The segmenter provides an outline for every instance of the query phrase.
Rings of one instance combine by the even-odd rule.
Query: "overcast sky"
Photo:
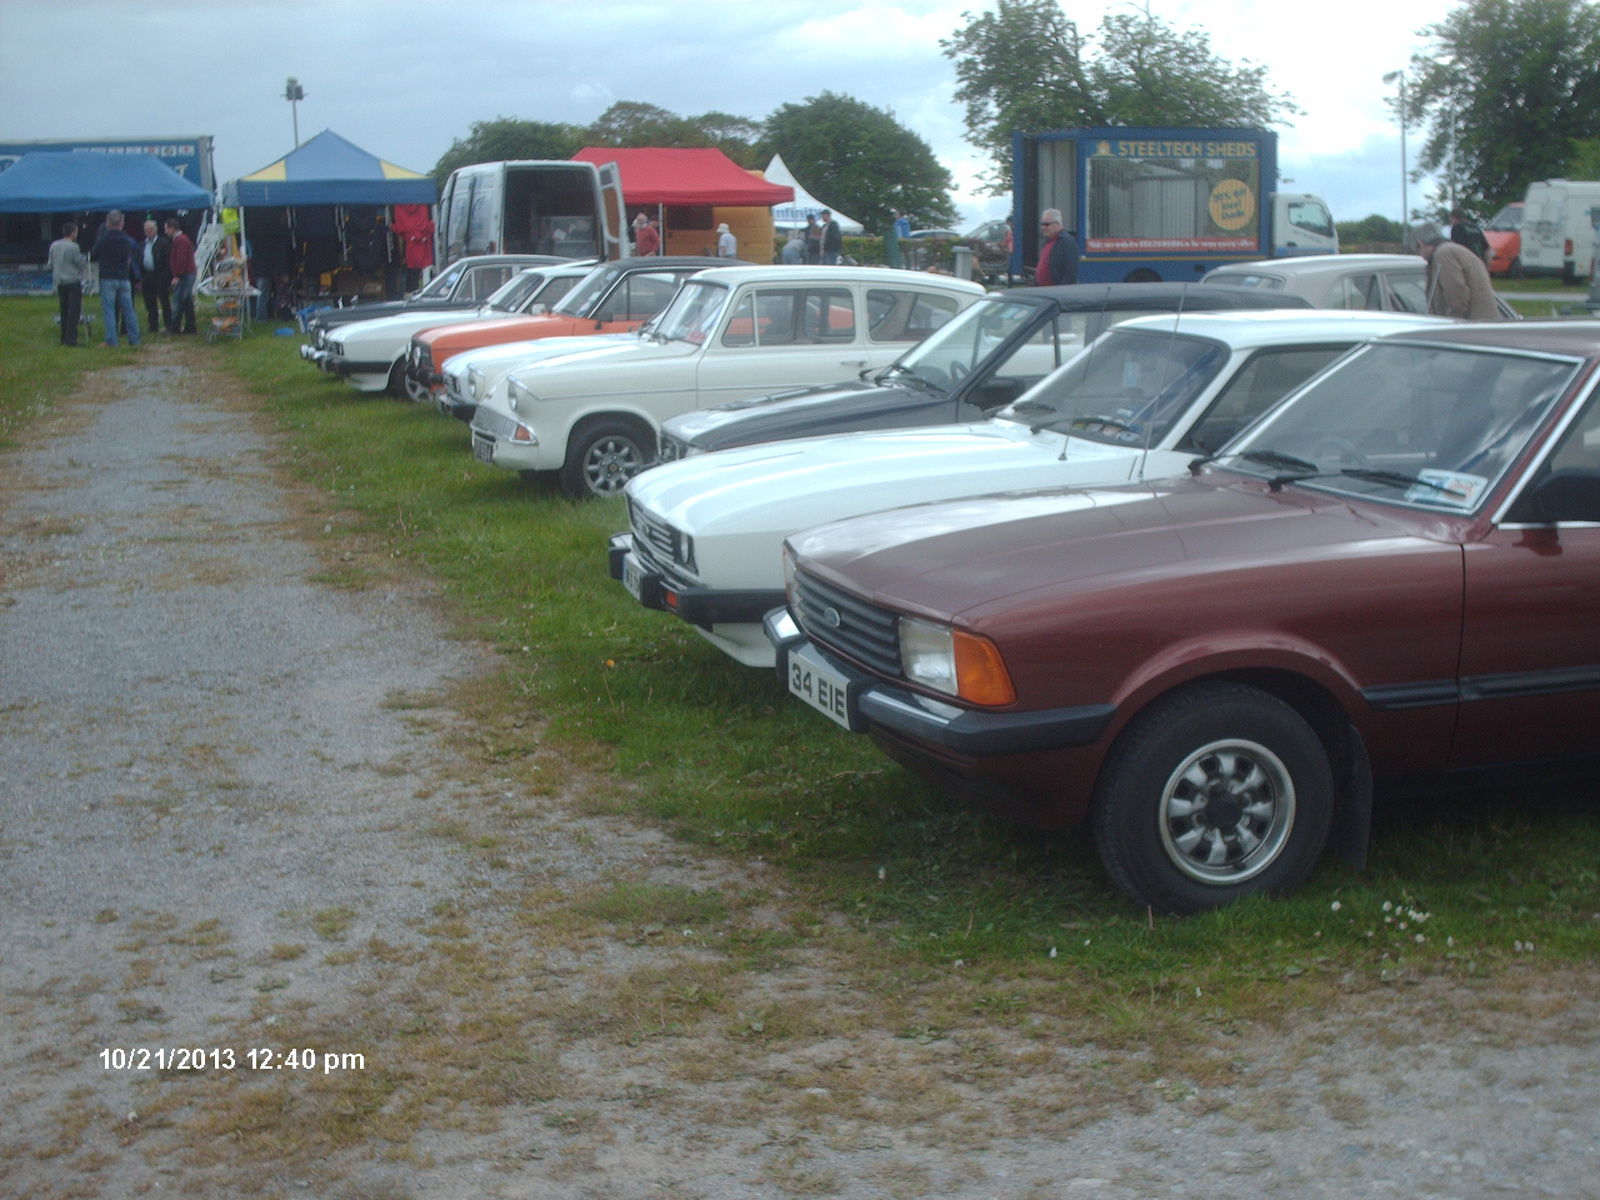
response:
[[[260,168],[293,148],[290,107],[282,98],[286,76],[297,75],[307,94],[298,111],[302,140],[327,127],[399,165],[425,172],[472,121],[497,116],[588,123],[615,99],[646,101],[686,115],[714,109],[760,119],[779,105],[833,89],[886,108],[926,139],[957,178],[963,229],[1008,207],[980,191],[980,160],[964,138],[952,67],[937,45],[985,0],[723,0],[644,3],[531,0],[0,0],[0,139],[213,134],[219,181]],[[1278,0],[1151,0],[1154,12],[1180,26],[1203,26],[1221,55],[1266,64],[1276,87],[1290,93],[1305,113],[1281,133],[1280,167],[1287,189],[1321,193],[1340,220],[1400,212],[1399,134],[1383,103],[1382,74],[1403,66],[1421,42],[1417,32],[1453,7],[1449,0],[1352,0],[1336,5],[1297,5]],[[1088,30],[1115,4],[1068,0],[1067,12]]]

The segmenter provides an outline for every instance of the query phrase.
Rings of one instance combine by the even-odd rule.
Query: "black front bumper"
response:
[[[1105,704],[1020,712],[985,712],[961,708],[888,683],[853,666],[806,637],[785,607],[779,607],[764,615],[763,629],[776,650],[779,681],[788,687],[788,654],[806,645],[846,678],[851,729],[879,725],[911,740],[966,756],[981,757],[1090,745],[1099,740],[1114,717],[1115,705]]]
[[[757,624],[775,606],[784,603],[784,593],[778,589],[757,589],[747,590],[702,588],[682,584],[668,578],[651,567],[646,559],[634,550],[634,542],[632,533],[620,533],[612,536],[608,546],[608,569],[613,580],[624,581],[624,562],[631,553],[641,569],[639,602],[645,607],[671,613],[697,626],[708,628],[716,624]]]

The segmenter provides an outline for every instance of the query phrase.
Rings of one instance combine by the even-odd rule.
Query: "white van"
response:
[[[1590,222],[1590,207],[1600,204],[1600,182],[1556,179],[1530,184],[1527,191],[1521,234],[1521,262],[1526,275],[1559,275],[1565,283],[1572,284],[1589,275],[1595,235]]]
[[[611,260],[630,255],[619,170],[615,163],[597,164],[566,160],[519,160],[477,164],[455,170],[444,184],[438,209],[436,261],[440,270],[462,257],[490,254],[540,254],[575,259]]]

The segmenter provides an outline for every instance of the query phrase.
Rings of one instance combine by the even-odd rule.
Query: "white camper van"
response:
[[[1595,234],[1590,222],[1590,207],[1600,204],[1600,182],[1556,179],[1531,184],[1527,191],[1521,235],[1521,265],[1527,275],[1559,275],[1565,283],[1571,284],[1589,276]]]
[[[490,254],[536,254],[578,259],[612,260],[629,255],[619,169],[615,163],[600,164],[566,160],[520,160],[476,164],[455,170],[443,186],[438,208],[436,260],[440,269],[463,257]]]

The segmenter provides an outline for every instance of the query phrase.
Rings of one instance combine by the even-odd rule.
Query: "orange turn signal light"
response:
[[[1016,700],[1015,690],[998,648],[988,638],[954,629],[952,635],[958,697],[973,703],[991,706],[1009,705]]]
[[[678,595],[674,591],[668,590],[664,590],[662,594],[663,600],[667,607],[676,610],[678,606]]]

